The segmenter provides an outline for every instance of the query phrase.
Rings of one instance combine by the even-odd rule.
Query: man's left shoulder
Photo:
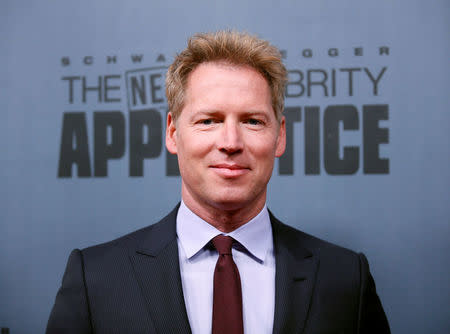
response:
[[[342,262],[349,262],[350,265],[359,265],[363,255],[352,250],[322,239],[302,231],[284,223],[279,220],[272,214],[270,214],[274,236],[274,242],[281,242],[292,248],[302,248],[309,252],[311,256],[318,258],[322,261],[338,264],[342,264]]]
[[[297,272],[297,277],[302,277],[301,282],[310,282],[309,287],[314,287],[309,311],[310,319],[309,327],[321,332],[360,333],[390,333],[388,322],[376,291],[375,283],[370,273],[368,262],[364,255],[321,239],[282,223],[271,214],[271,219],[273,230],[275,253],[280,255],[280,268],[282,273],[285,267],[290,267],[291,272]],[[282,258],[283,254],[288,259]],[[302,286],[307,287],[308,283]]]

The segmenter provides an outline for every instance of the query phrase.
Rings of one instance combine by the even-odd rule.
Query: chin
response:
[[[221,196],[213,196],[212,201],[212,205],[218,209],[228,211],[232,211],[241,209],[248,206],[250,202],[251,203],[256,201],[256,197],[252,199],[247,196],[242,196],[242,190],[238,193],[232,194],[225,194]]]

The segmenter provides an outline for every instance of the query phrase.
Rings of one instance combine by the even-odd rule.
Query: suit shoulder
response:
[[[284,223],[283,223],[273,216],[272,217],[274,222],[273,227],[278,230],[279,233],[283,235],[287,238],[289,243],[300,245],[311,252],[313,254],[321,254],[322,256],[327,254],[331,254],[335,256],[346,256],[357,257],[359,256],[357,252],[322,239],[297,229]]]
[[[103,257],[108,254],[112,253],[128,251],[133,251],[140,246],[149,243],[156,244],[161,242],[165,239],[176,237],[176,230],[175,223],[178,206],[166,216],[159,221],[153,224],[134,231],[110,241],[85,248],[81,250],[83,256],[94,257]],[[163,238],[158,238],[157,236],[165,237]]]
[[[275,239],[286,247],[293,256],[297,258],[305,258],[310,257],[319,263],[319,268],[318,275],[321,277],[334,277],[333,283],[341,287],[348,287],[343,290],[349,289],[357,293],[360,285],[360,279],[366,277],[369,268],[363,263],[364,256],[351,250],[321,239],[280,222],[273,225],[278,232],[278,236],[274,235]]]
[[[137,241],[142,233],[151,233],[152,228],[156,224],[153,224],[121,236],[113,240],[90,246],[83,249],[80,251],[84,254],[93,254],[99,252],[104,252],[114,248],[126,248],[128,244],[133,243],[136,239]]]

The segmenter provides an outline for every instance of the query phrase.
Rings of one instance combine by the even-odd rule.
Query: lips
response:
[[[235,178],[243,175],[249,172],[251,168],[237,164],[233,164],[223,163],[221,164],[215,164],[210,166],[216,173],[225,178]]]

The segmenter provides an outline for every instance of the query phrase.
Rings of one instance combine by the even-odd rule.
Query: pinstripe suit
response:
[[[72,251],[71,255],[47,325],[47,334],[62,333],[137,333],[191,333],[184,302],[179,267],[176,234],[176,219],[177,207],[158,223],[110,242],[85,249]],[[372,279],[365,256],[323,241],[283,224],[271,215],[276,263],[274,334],[312,333],[389,333],[389,327]]]

